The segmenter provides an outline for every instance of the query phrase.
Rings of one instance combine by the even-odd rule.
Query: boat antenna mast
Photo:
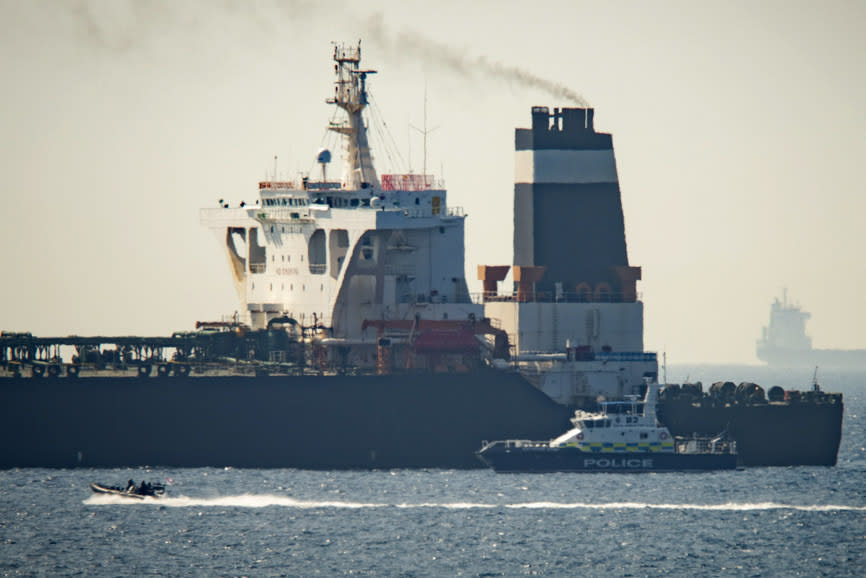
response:
[[[422,174],[426,183],[427,175],[427,138],[430,133],[440,128],[437,126],[430,129],[427,128],[427,86],[425,82],[424,102],[423,130],[410,124],[410,127],[423,135],[423,159]]]
[[[326,101],[346,111],[347,119],[341,122],[331,122],[327,128],[344,136],[345,152],[343,182],[346,189],[378,188],[379,182],[373,163],[365,124],[361,115],[368,102],[366,83],[367,75],[376,74],[376,70],[364,70],[360,68],[361,49],[359,40],[357,46],[335,45],[333,58],[335,63],[335,88],[334,97]]]

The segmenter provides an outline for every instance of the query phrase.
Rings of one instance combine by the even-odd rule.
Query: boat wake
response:
[[[812,512],[866,511],[866,506],[832,505],[795,505],[770,502],[756,503],[694,504],[656,504],[637,502],[622,502],[598,504],[582,503],[569,503],[537,502],[535,503],[515,504],[507,505],[508,508],[545,509],[582,509],[605,510],[629,510],[642,509],[653,510],[669,510],[724,511],[736,512],[743,511],[786,510]]]
[[[810,512],[866,512],[866,506],[857,506],[830,504],[796,505],[771,502],[751,503],[698,504],[682,503],[656,504],[641,502],[587,503],[583,502],[533,502],[504,504],[463,502],[385,503],[317,500],[301,500],[284,496],[264,494],[242,494],[218,497],[192,497],[182,496],[158,498],[148,497],[142,500],[131,500],[122,497],[107,495],[94,495],[83,501],[90,506],[117,505],[157,506],[174,508],[195,507],[215,507],[248,508],[279,507],[302,509],[371,509],[375,508],[468,510],[473,509],[522,509],[551,510],[561,509],[586,510],[655,510],[732,512],[782,510]]]

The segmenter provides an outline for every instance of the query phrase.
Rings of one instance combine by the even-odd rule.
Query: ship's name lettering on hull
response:
[[[279,275],[298,275],[299,273],[297,268],[283,267],[278,267],[275,272]]]
[[[586,458],[584,461],[584,468],[591,469],[649,469],[653,468],[653,458],[647,458],[642,459],[634,458]]]

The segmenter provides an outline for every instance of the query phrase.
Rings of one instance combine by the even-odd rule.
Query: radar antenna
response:
[[[427,138],[428,134],[438,129],[439,125],[430,129],[427,128],[427,87],[425,82],[424,103],[423,130],[411,125],[409,126],[423,135],[423,157],[422,174],[426,184],[427,181]]]
[[[331,160],[331,155],[330,151],[326,148],[321,148],[317,154],[317,162],[321,165],[322,171],[322,183],[327,182],[326,171],[327,165]]]

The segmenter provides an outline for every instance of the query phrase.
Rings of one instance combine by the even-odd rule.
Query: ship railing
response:
[[[491,302],[534,302],[549,303],[553,302],[562,303],[622,303],[637,302],[642,300],[641,292],[629,293],[606,293],[595,296],[585,292],[560,292],[538,291],[533,294],[529,293],[510,292],[500,293],[484,292],[472,295],[478,295],[478,303]]]
[[[729,454],[736,453],[736,442],[723,436],[718,436],[714,438],[676,438],[676,452],[682,454]]]
[[[412,191],[435,190],[444,190],[444,181],[429,174],[382,174],[380,177],[380,186],[383,191]]]
[[[251,263],[249,266],[251,273],[257,274],[261,274],[266,272],[266,263]]]
[[[599,352],[594,352],[595,359],[601,361],[626,362],[657,362],[657,354],[654,352],[607,352],[601,351]]]
[[[549,447],[549,442],[520,439],[509,439],[507,440],[498,440],[490,442],[486,441],[486,440],[482,442],[482,447],[488,447],[503,446],[507,448],[544,447]]]
[[[270,189],[285,189],[292,190],[296,188],[294,181],[259,181],[259,190]]]
[[[310,264],[309,267],[310,273],[320,275],[326,273],[327,265],[325,264]]]
[[[465,215],[463,207],[459,206],[454,207],[447,207],[447,216],[452,217],[464,217]]]

